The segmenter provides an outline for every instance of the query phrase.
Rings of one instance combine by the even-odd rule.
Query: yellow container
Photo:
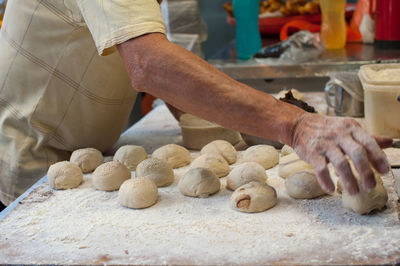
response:
[[[320,0],[321,11],[322,13],[321,36],[327,49],[341,49],[345,47],[346,41],[346,33],[345,14],[345,10],[346,0]]]
[[[359,75],[364,91],[364,104],[365,120],[368,132],[372,134],[382,136],[386,136],[394,138],[400,138],[400,64],[374,64],[370,65],[365,65],[361,67]]]
[[[0,28],[1,28],[4,15],[6,5],[6,1],[2,0],[0,0]]]

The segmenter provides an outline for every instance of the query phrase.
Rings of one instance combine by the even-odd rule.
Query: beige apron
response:
[[[102,151],[109,149],[117,141],[131,110],[136,97],[135,90],[131,87],[129,79],[118,52],[109,53],[115,51],[114,45],[147,32],[164,32],[164,27],[157,2],[147,8],[149,12],[133,19],[117,19],[129,11],[121,4],[117,4],[123,0],[104,1],[96,0],[80,0],[78,5],[72,0],[9,0],[0,34],[0,200],[7,205],[45,174],[49,165],[57,161],[69,159],[70,152],[78,148],[94,147]],[[143,2],[152,0],[132,0],[129,7],[143,13]],[[155,15],[152,23],[149,13]],[[153,26],[141,28],[141,24]],[[131,15],[136,16],[132,10]]]

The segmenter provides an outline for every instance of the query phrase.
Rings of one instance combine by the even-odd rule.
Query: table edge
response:
[[[0,221],[1,221],[14,209],[18,206],[20,202],[26,198],[30,193],[40,185],[46,181],[47,181],[47,175],[46,175],[41,178],[33,185],[22,194],[8,206],[2,211],[0,213]]]

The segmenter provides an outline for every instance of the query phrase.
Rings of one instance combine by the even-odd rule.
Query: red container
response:
[[[377,0],[376,5],[376,23],[375,38],[375,42],[378,47],[385,48],[400,48],[400,0]]]

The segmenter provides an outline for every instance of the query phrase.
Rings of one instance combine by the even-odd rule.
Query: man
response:
[[[297,107],[278,101],[271,96],[253,89],[230,78],[191,53],[167,40],[159,5],[156,0],[85,0],[76,1],[72,0],[9,0],[0,37],[0,200],[7,205],[45,173],[49,165],[57,161],[68,159],[71,151],[84,147],[94,147],[102,151],[109,149],[119,137],[136,96],[136,91],[146,92],[162,99],[181,110],[191,113],[229,128],[291,145],[302,158],[314,166],[322,188],[328,192],[335,190],[326,165],[331,161],[342,178],[344,187],[352,194],[357,193],[359,189],[344,154],[353,160],[360,174],[363,185],[370,189],[376,185],[370,163],[382,174],[390,169],[379,145],[387,145],[392,140],[383,138],[372,139],[354,120],[328,117],[306,113]]]

